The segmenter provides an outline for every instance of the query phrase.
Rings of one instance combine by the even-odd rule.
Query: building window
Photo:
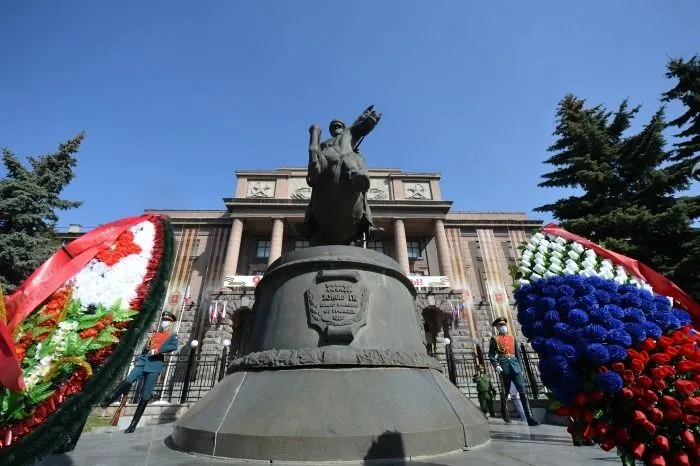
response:
[[[420,241],[407,241],[407,251],[409,259],[420,259],[422,255],[421,252],[421,246]]]
[[[201,244],[201,240],[200,238],[196,238],[192,247],[191,252],[191,256],[195,257],[199,255],[200,246]]]
[[[310,241],[306,240],[296,240],[294,243],[294,250],[302,249],[310,247]]]
[[[383,241],[367,241],[366,246],[367,249],[370,249],[383,254],[385,253],[384,249],[384,245]]]
[[[270,254],[271,245],[271,241],[267,240],[258,240],[256,250],[256,258],[269,258]]]

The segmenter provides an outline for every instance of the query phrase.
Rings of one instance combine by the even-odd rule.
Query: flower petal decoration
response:
[[[700,464],[700,432],[697,425],[700,418],[700,336],[696,329],[700,316],[700,306],[674,284],[642,263],[606,249],[553,225],[547,225],[522,246],[515,296],[522,331],[540,357],[539,367],[542,381],[553,393],[553,410],[570,418],[569,432],[575,437],[594,441],[607,451],[616,447],[624,464],[632,464],[633,459],[646,464],[674,464],[685,457],[693,464]]]
[[[173,234],[169,222],[162,216],[148,214],[116,221],[96,229],[63,247],[36,270],[17,291],[4,300],[5,318],[0,320],[0,455],[0,464],[31,464],[61,447],[79,434],[92,406],[100,399],[131,360],[135,346],[160,313],[173,260]]]

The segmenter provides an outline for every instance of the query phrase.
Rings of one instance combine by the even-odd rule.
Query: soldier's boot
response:
[[[141,400],[137,406],[137,407],[131,422],[127,429],[126,428],[125,433],[129,434],[134,432],[139,421],[144,412],[146,407],[148,403],[148,400]]]
[[[530,426],[536,426],[541,425],[534,418],[531,411],[529,404],[529,402],[526,397],[521,397],[521,404],[523,405],[523,409],[527,420],[527,424]]]
[[[128,393],[131,387],[131,383],[125,380],[120,383],[104,400],[100,405],[101,408],[106,408],[113,403],[122,396],[127,393]]]

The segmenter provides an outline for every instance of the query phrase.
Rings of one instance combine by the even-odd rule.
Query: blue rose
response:
[[[598,343],[591,343],[586,348],[586,357],[591,363],[595,365],[599,365],[606,364],[610,359],[610,355],[608,350],[605,345]]]
[[[577,301],[577,307],[583,310],[590,312],[595,309],[599,309],[599,305],[595,298],[592,294],[587,294],[587,295],[579,297]]]
[[[624,310],[624,320],[628,322],[640,323],[641,324],[646,322],[646,317],[640,308],[629,307]]]
[[[654,302],[656,306],[656,310],[661,312],[665,311],[669,311],[671,308],[671,304],[668,298],[664,296],[658,294],[654,296]]]
[[[552,326],[561,321],[561,320],[560,316],[558,312],[554,310],[549,310],[544,316],[544,320],[545,324]]]
[[[649,300],[653,300],[653,294],[647,290],[643,289],[639,289],[638,295],[641,300],[645,301]]]
[[[596,300],[600,305],[604,305],[610,303],[611,298],[609,293],[603,290],[599,289],[598,289],[594,292],[594,296]]]
[[[562,322],[560,322],[555,324],[553,329],[554,333],[554,336],[561,340],[565,342],[571,342],[576,340],[576,334],[573,328],[567,324]]]
[[[542,295],[552,297],[556,297],[558,292],[558,288],[556,286],[552,286],[551,283],[551,278],[548,282],[548,284],[542,287]]]
[[[609,353],[611,363],[612,362],[623,361],[627,359],[627,353],[626,349],[621,346],[613,344],[607,344],[606,347]]]
[[[557,295],[559,298],[564,297],[572,297],[575,295],[575,291],[571,286],[566,284],[562,284],[558,289],[558,295]]]
[[[668,332],[680,328],[681,326],[679,319],[669,310],[667,311],[658,311],[653,314],[650,320],[651,320],[662,328],[666,332]]]
[[[625,331],[629,334],[632,340],[632,344],[636,345],[644,341],[647,337],[645,329],[643,325],[636,323],[629,322],[624,324]]]
[[[601,325],[606,328],[612,328],[612,322],[613,318],[604,306],[603,308],[595,309],[590,312],[590,317],[592,321]]]
[[[609,332],[607,336],[607,343],[618,345],[625,348],[629,348],[632,344],[632,338],[628,332],[622,329],[614,329]]]
[[[585,332],[584,334],[586,339],[594,342],[598,342],[603,343],[606,339],[609,331],[600,325],[596,324],[590,324],[583,328]]]
[[[655,322],[647,321],[642,324],[647,336],[657,340],[663,333],[662,329]]]
[[[692,320],[692,319],[688,312],[682,309],[678,308],[673,308],[671,312],[672,312],[674,316],[678,319],[679,322],[681,327],[684,326],[691,324]]]
[[[606,279],[607,280],[602,280],[602,282],[599,288],[604,291],[610,294],[611,295],[617,294],[618,292],[618,285],[614,280],[610,280]]]
[[[623,319],[625,314],[622,308],[617,305],[613,304],[608,304],[603,307],[603,308],[606,312],[610,314],[613,318],[619,319]]]
[[[547,337],[551,336],[552,332],[550,330],[547,326],[545,326],[544,322],[540,320],[536,320],[532,325],[533,331],[536,335],[541,336]]]
[[[567,318],[568,324],[574,327],[581,327],[588,324],[589,319],[587,314],[583,310],[577,309],[572,309],[569,313]]]
[[[554,309],[556,304],[556,300],[551,297],[542,297],[537,303],[537,309],[544,315],[548,311]]]
[[[613,318],[610,322],[610,330],[617,329],[623,329],[624,327],[624,322],[621,320]]]
[[[575,301],[572,297],[568,296],[563,296],[558,298],[556,302],[556,310],[558,310],[561,316],[567,316],[570,310],[575,308]]]
[[[610,393],[614,393],[618,392],[622,389],[623,385],[623,381],[620,375],[613,371],[608,371],[604,373],[599,374],[597,382],[599,387],[603,392]]]
[[[624,284],[619,286],[618,289],[618,293],[622,295],[629,294],[636,296],[640,295],[639,294],[639,288],[635,285],[631,284],[627,283],[629,284]]]
[[[541,356],[546,354],[546,338],[540,335],[533,337],[530,343],[533,349]],[[540,360],[541,363],[544,360]]]

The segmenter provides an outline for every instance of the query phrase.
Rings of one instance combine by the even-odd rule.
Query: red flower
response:
[[[665,336],[660,336],[657,341],[657,344],[659,348],[664,349],[672,345],[674,341],[670,338]]]
[[[656,425],[648,420],[641,422],[641,427],[650,435],[654,434],[656,431]]]
[[[575,404],[579,406],[583,406],[586,405],[588,399],[586,394],[581,392],[576,395],[576,396],[574,400]]]
[[[634,393],[633,392],[630,388],[624,386],[620,392],[621,396],[625,399],[630,400],[634,397]]]
[[[616,445],[616,443],[615,439],[611,438],[606,438],[600,444],[601,449],[605,451],[609,451],[613,449]]]
[[[666,466],[666,462],[664,458],[661,454],[656,453],[652,453],[649,457],[649,466]]]
[[[699,412],[700,410],[700,397],[693,397],[685,400],[684,404],[685,408],[692,412]]]
[[[630,359],[630,368],[635,372],[639,373],[643,371],[645,366],[645,364],[643,360],[639,358],[634,358]]]
[[[618,427],[615,431],[615,436],[619,444],[624,444],[630,441],[630,435],[628,430],[627,429],[622,427]]]
[[[645,414],[641,411],[637,410],[635,410],[632,415],[632,418],[635,423],[640,424],[645,421],[647,420],[647,418]]]
[[[589,393],[589,401],[592,402],[598,402],[604,399],[604,395],[602,391],[598,390]]]
[[[612,364],[611,369],[616,372],[621,373],[625,370],[625,365],[621,362],[616,362]]]
[[[662,452],[668,452],[670,447],[669,446],[669,442],[668,438],[662,435],[657,435],[654,440],[654,443],[657,448]]]
[[[652,379],[645,375],[639,377],[637,381],[641,387],[645,388],[646,389],[650,388],[653,384],[653,383]]]
[[[673,464],[677,466],[690,466],[690,464],[688,456],[685,452],[681,451],[675,451],[672,456],[673,460]]]
[[[655,348],[656,347],[656,343],[653,339],[649,338],[646,339],[640,344],[640,348],[644,351],[649,351]]]
[[[656,367],[651,370],[651,374],[654,380],[662,380],[668,376],[666,370],[664,370],[664,367]]]
[[[682,332],[678,331],[671,333],[671,338],[673,339],[674,343],[680,343],[684,341],[686,337]]]
[[[679,354],[687,358],[693,357],[694,353],[696,352],[695,343],[689,343],[682,346],[681,347],[679,351]]]
[[[609,430],[609,427],[605,422],[601,421],[596,425],[596,432],[598,436],[605,437]]]
[[[676,366],[677,369],[681,372],[690,372],[695,370],[696,363],[692,361],[688,360],[681,360]]]
[[[695,415],[687,414],[682,414],[681,419],[682,417],[682,420],[686,425],[693,426],[697,425],[700,421],[700,417]]]
[[[671,357],[668,354],[664,353],[656,353],[651,356],[650,359],[655,362],[659,364],[667,364],[671,361]]]
[[[685,430],[681,432],[680,437],[684,445],[688,447],[694,447],[696,443],[694,434],[689,430]]]
[[[623,378],[625,382],[629,383],[628,384],[633,382],[635,380],[635,376],[633,372],[630,370],[625,370],[622,375]]]
[[[644,456],[645,450],[646,448],[644,444],[639,441],[635,440],[631,443],[630,447],[630,451],[632,455],[635,459],[642,459]]]
[[[676,380],[674,386],[678,392],[685,396],[689,396],[695,392],[698,388],[698,384],[694,382],[685,380]]]
[[[667,385],[666,384],[663,380],[655,380],[654,382],[654,386],[659,390],[663,390],[665,389]]]
[[[583,414],[583,421],[586,423],[591,423],[595,418],[595,416],[593,412],[591,411],[585,411]]]
[[[665,416],[666,420],[671,421],[675,421],[681,418],[682,414],[682,412],[679,408],[670,407],[665,410]]]
[[[645,396],[649,401],[654,402],[654,403],[658,401],[658,397],[656,393],[654,391],[650,390],[646,390],[645,395]]]
[[[649,418],[652,422],[657,423],[657,424],[663,420],[663,414],[661,410],[657,408],[651,408],[649,411]]]

